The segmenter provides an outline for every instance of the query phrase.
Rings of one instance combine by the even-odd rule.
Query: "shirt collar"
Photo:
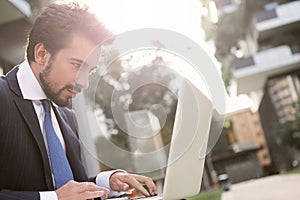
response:
[[[33,72],[27,60],[26,60],[19,65],[19,69],[17,73],[17,78],[20,88],[22,94],[24,99],[31,100],[38,100],[47,99],[47,97],[40,85]]]

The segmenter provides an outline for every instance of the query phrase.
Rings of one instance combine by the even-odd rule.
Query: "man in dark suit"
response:
[[[85,61],[89,54],[100,44],[111,35],[98,20],[94,15],[89,12],[86,6],[76,3],[65,3],[61,4],[52,4],[45,9],[36,20],[28,37],[26,51],[26,61],[12,69],[7,75],[0,78],[0,199],[8,200],[13,199],[41,199],[76,200],[91,199],[101,197],[106,198],[111,190],[118,191],[125,191],[132,187],[137,189],[147,196],[157,194],[155,185],[151,179],[142,175],[130,174],[121,170],[109,171],[100,173],[95,177],[88,178],[80,157],[80,145],[78,137],[76,120],[71,110],[67,108],[72,98],[83,89],[88,88],[88,75],[94,69],[95,63]],[[53,161],[58,154],[60,163],[58,164]],[[53,154],[53,136],[55,141],[55,154]],[[148,192],[142,185],[147,184]],[[50,138],[49,132],[54,133]]]

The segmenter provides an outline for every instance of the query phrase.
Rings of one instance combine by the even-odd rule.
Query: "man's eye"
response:
[[[77,68],[79,68],[83,65],[82,64],[76,63],[72,63],[73,66]]]

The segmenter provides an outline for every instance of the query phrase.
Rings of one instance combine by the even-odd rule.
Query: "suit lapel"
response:
[[[27,124],[35,140],[36,141],[43,156],[43,157],[48,158],[47,155],[44,141],[39,124],[36,114],[31,101],[27,100],[24,100],[20,98],[14,98],[14,100],[24,120]]]
[[[33,101],[23,99],[20,88],[19,87],[17,79],[16,74],[18,70],[18,67],[15,67],[14,69],[7,74],[7,78],[8,82],[10,88],[14,94],[12,94],[13,99],[20,113],[30,130],[39,148],[42,158],[46,173],[51,173],[50,166],[46,149],[42,133],[40,128],[38,119],[35,112],[32,102]]]

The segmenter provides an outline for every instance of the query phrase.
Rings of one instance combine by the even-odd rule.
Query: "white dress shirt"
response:
[[[42,100],[47,98],[47,97],[40,85],[33,72],[27,60],[19,65],[19,69],[17,73],[17,78],[23,98],[32,101],[35,111],[37,115],[41,130],[44,140],[48,154],[49,154],[48,149],[46,135],[44,129],[44,122],[43,124],[45,113],[41,101]],[[105,187],[111,190],[109,182],[110,176],[117,170],[112,170],[114,171],[109,171],[101,172],[97,175],[96,180],[96,184],[102,187]],[[51,109],[51,117],[54,129],[64,149],[65,149],[65,145],[64,141],[58,122],[54,113],[53,109]],[[52,191],[42,191],[39,192],[41,200],[58,200],[56,192]],[[117,195],[119,193],[113,193]],[[110,194],[110,196],[112,195],[114,194]]]

